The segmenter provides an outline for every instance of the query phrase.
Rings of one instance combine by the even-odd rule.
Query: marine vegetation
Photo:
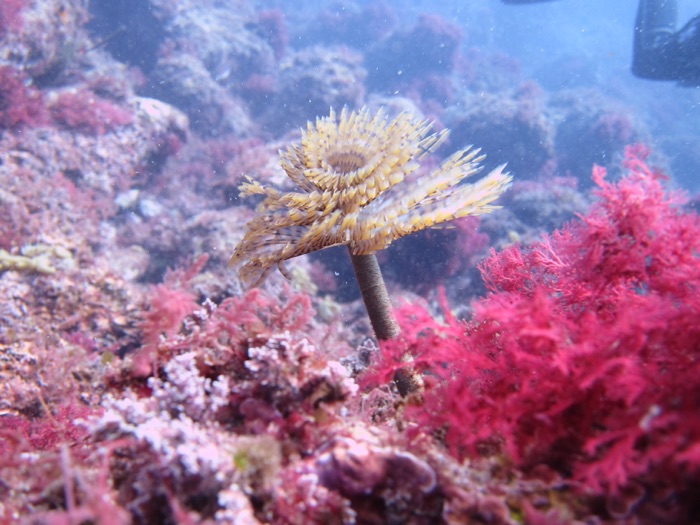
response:
[[[478,150],[468,147],[455,152],[433,170],[421,170],[419,160],[442,144],[448,135],[447,129],[431,134],[432,123],[403,112],[390,121],[381,109],[373,116],[367,108],[351,112],[344,108],[338,120],[335,112],[308,125],[300,141],[280,153],[282,167],[297,189],[288,192],[266,187],[250,178],[241,188],[243,195],[261,195],[265,197],[258,207],[258,215],[248,223],[246,234],[235,250],[230,263],[240,266],[239,276],[247,286],[258,286],[276,266],[285,274],[283,262],[294,257],[336,245],[347,245],[356,275],[375,333],[379,339],[390,339],[398,335],[398,327],[390,314],[390,303],[374,254],[403,236],[462,217],[487,213],[497,209],[491,203],[509,187],[512,178],[500,166],[474,183],[464,185],[463,180],[480,171],[479,162],[485,157]]]
[[[649,523],[697,523],[700,480],[700,424],[696,416],[700,407],[699,387],[700,369],[700,217],[684,205],[683,195],[665,191],[662,174],[644,164],[649,151],[639,145],[626,149],[625,177],[614,183],[606,180],[606,170],[598,166],[592,171],[598,200],[587,213],[530,245],[514,245],[493,254],[479,266],[489,293],[472,305],[472,315],[465,324],[454,318],[443,300],[446,325],[440,324],[418,305],[408,305],[396,311],[403,330],[401,341],[392,341],[382,346],[383,359],[364,382],[388,382],[405,364],[406,342],[412,355],[411,372],[426,378],[420,406],[411,406],[406,413],[417,432],[435,432],[455,457],[504,457],[525,474],[563,480],[579,493],[606,497],[607,512],[617,517],[648,516]]]

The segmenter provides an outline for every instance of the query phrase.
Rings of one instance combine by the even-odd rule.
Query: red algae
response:
[[[47,122],[47,113],[41,92],[36,89],[26,85],[26,79],[21,72],[9,66],[0,67],[0,129],[15,129],[28,126],[36,126]]]
[[[0,36],[4,33],[18,30],[22,21],[21,12],[26,6],[26,0],[6,0],[0,7]]]
[[[133,117],[131,111],[119,107],[113,103],[98,96],[91,92],[87,91],[80,93],[66,92],[58,94],[55,100],[51,102],[48,108],[52,118],[58,125],[90,135],[102,135],[118,127],[133,123]]]
[[[693,402],[698,374],[693,356],[698,352],[700,304],[697,299],[699,258],[700,220],[694,212],[682,212],[680,196],[664,191],[660,174],[643,163],[649,152],[639,147],[629,147],[624,165],[629,173],[617,183],[606,182],[602,168],[593,169],[599,199],[588,213],[531,246],[514,246],[492,255],[480,265],[489,293],[473,305],[473,318],[461,326],[448,316],[444,327],[417,306],[406,306],[402,311],[405,341],[384,346],[385,355],[368,381],[386,381],[405,367],[428,378],[422,402],[407,409],[407,416],[423,429],[443,432],[445,444],[458,458],[500,455],[534,478],[544,466],[587,497],[604,497],[612,501],[627,493],[645,493],[634,506],[644,508],[671,487],[679,501],[665,510],[684,523],[687,503],[697,497],[695,490],[699,473],[694,444],[700,437],[692,415],[698,408]]]

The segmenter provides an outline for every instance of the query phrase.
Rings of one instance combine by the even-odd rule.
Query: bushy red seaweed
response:
[[[50,107],[51,116],[56,123],[69,129],[93,135],[102,135],[117,128],[131,123],[133,119],[132,114],[127,110],[118,106],[113,102],[98,96],[91,92],[65,92],[60,94]]]
[[[429,429],[443,429],[446,446],[458,457],[502,454],[526,473],[553,471],[590,494],[619,495],[637,486],[649,498],[664,489],[682,502],[700,481],[700,421],[696,416],[700,408],[700,223],[696,213],[682,209],[682,196],[664,191],[661,174],[646,166],[647,149],[629,146],[624,164],[628,174],[616,184],[605,180],[605,169],[595,167],[593,174],[599,200],[588,213],[531,246],[513,246],[491,256],[480,266],[489,294],[473,305],[473,318],[464,326],[446,314],[446,327],[438,323],[418,306],[405,306],[399,313],[405,340],[384,347],[384,360],[375,370],[373,380],[389,380],[396,369],[408,365],[416,372],[429,371],[423,406],[409,408],[407,415]],[[685,517],[682,508],[676,516],[682,523]]]
[[[46,112],[41,92],[26,84],[26,79],[23,73],[9,66],[0,67],[0,129],[16,129],[25,126],[33,126],[46,122]]]

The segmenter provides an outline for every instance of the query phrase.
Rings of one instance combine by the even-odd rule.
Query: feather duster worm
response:
[[[379,339],[393,338],[399,333],[391,316],[388,298],[373,254],[405,235],[461,217],[486,213],[496,209],[491,203],[509,187],[511,179],[501,166],[475,182],[467,185],[461,181],[481,170],[479,150],[468,147],[453,154],[432,171],[419,171],[419,160],[444,142],[448,130],[430,134],[432,124],[403,112],[390,121],[381,110],[374,116],[364,107],[355,113],[343,108],[339,118],[332,109],[330,115],[309,124],[300,141],[280,153],[282,167],[297,187],[297,191],[282,192],[249,179],[241,188],[243,195],[264,195],[257,216],[248,223],[246,234],[235,250],[230,263],[240,266],[239,275],[246,286],[258,286],[276,266],[284,273],[283,262],[291,258],[335,245],[347,245],[372,322]],[[385,312],[392,327],[379,328],[374,321]],[[381,298],[368,298],[366,294],[379,287]]]

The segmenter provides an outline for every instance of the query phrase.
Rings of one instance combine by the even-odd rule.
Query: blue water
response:
[[[662,159],[665,166],[682,186],[696,190],[696,174],[700,167],[700,154],[696,153],[700,131],[700,89],[678,87],[672,83],[636,79],[630,72],[633,28],[637,6],[635,1],[613,2],[602,0],[562,0],[523,5],[506,5],[498,0],[385,2],[288,2],[269,0],[241,4],[244,9],[281,10],[289,37],[286,55],[313,45],[346,45],[364,58],[364,66],[370,68],[377,65],[371,54],[377,43],[393,34],[409,31],[423,13],[435,14],[462,31],[457,61],[468,62],[470,53],[476,52],[484,56],[501,52],[520,72],[518,82],[533,81],[551,95],[566,89],[588,88],[619,104],[621,109],[648,134],[642,138]],[[158,9],[143,2],[129,1],[92,3],[94,38],[103,38],[121,30],[106,46],[119,59],[148,71],[155,66],[162,40],[167,38]],[[342,27],[344,13],[361,10],[370,6],[383,6],[389,15],[381,37],[372,43],[372,31],[355,18],[352,27]],[[376,68],[387,71],[370,71],[365,100],[373,94],[372,74],[386,75],[401,74],[409,65],[388,53]],[[278,115],[288,129],[303,125],[305,120],[315,116],[310,108],[309,113],[291,111],[288,115]],[[689,1],[679,1],[679,27],[696,14],[697,3]],[[337,13],[340,26],[330,27],[318,23],[318,12]],[[430,68],[431,58],[416,53],[414,66]],[[460,71],[453,71],[449,79],[460,90]],[[283,55],[279,63],[270,65],[267,72],[273,77],[278,74]],[[291,98],[280,106],[288,109],[300,104]],[[212,66],[211,75],[219,81],[222,73]],[[393,94],[405,97],[400,85]],[[332,43],[327,36],[334,33],[339,36]],[[226,9],[227,3],[211,4]],[[257,118],[254,108],[251,118]],[[444,110],[451,104],[445,101]]]
[[[700,155],[696,153],[700,131],[700,89],[678,87],[672,82],[659,82],[635,78],[630,71],[633,29],[637,7],[637,1],[613,2],[606,0],[563,0],[524,5],[506,5],[497,0],[449,1],[421,1],[407,2],[385,2],[397,15],[397,30],[411,26],[422,13],[437,13],[463,30],[462,52],[473,47],[485,52],[502,51],[517,61],[524,78],[534,80],[551,93],[570,87],[589,87],[624,103],[632,118],[639,119],[652,135],[645,141],[658,153],[662,153],[668,162],[668,169],[681,186],[694,190],[699,187],[697,174],[700,169]],[[286,11],[290,25],[303,24],[310,19],[309,13],[335,4],[331,2],[301,2],[292,9],[285,8],[286,2],[271,1],[257,3],[262,7],[278,7]],[[697,2],[679,0],[678,5],[678,29],[698,12]],[[356,2],[355,5],[370,5],[376,2]]]

